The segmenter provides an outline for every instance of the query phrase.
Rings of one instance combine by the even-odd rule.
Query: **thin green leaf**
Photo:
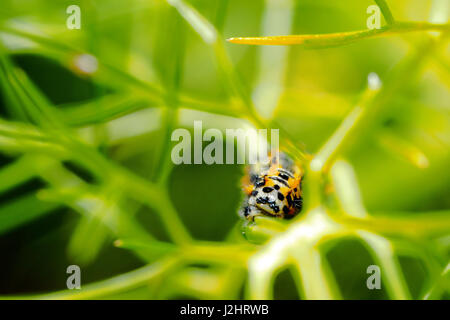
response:
[[[367,39],[375,37],[391,35],[397,35],[405,33],[424,31],[441,31],[448,32],[450,29],[450,24],[440,24],[403,22],[399,22],[394,25],[381,27],[380,29],[364,30],[325,34],[290,35],[278,36],[256,37],[236,37],[228,39],[229,42],[238,44],[259,45],[300,45],[305,48],[310,49],[316,49],[334,47],[350,44],[360,40]]]
[[[54,203],[44,202],[38,199],[36,195],[32,194],[20,198],[0,207],[0,234],[3,234],[18,227],[31,222],[43,216],[52,212],[60,206]]]

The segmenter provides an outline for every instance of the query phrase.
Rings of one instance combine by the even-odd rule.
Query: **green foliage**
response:
[[[405,12],[410,4],[415,12],[438,16],[446,1],[433,1],[433,6],[424,8],[422,2],[398,1],[391,11],[386,1],[377,1],[387,23],[381,29],[365,30],[365,9],[373,1],[350,1],[331,5],[326,1],[286,1],[284,10],[272,1],[131,1],[79,1],[83,14],[83,30],[65,29],[65,2],[7,1],[0,13],[0,90],[2,99],[0,125],[0,246],[6,266],[2,273],[17,281],[25,271],[23,265],[37,260],[46,267],[36,267],[34,283],[0,289],[3,298],[60,299],[159,299],[185,297],[204,299],[262,299],[283,298],[324,299],[441,299],[449,296],[450,198],[449,144],[450,124],[448,105],[449,63],[445,54],[450,26],[447,21],[412,22]],[[301,214],[290,222],[258,217],[254,223],[244,224],[236,216],[240,195],[238,183],[243,170],[238,166],[173,166],[170,158],[172,130],[179,127],[192,128],[193,119],[202,119],[205,126],[223,129],[235,127],[279,128],[283,147],[306,169],[304,208]],[[238,43],[261,44],[297,44],[291,47],[253,47],[226,43],[225,38],[277,27],[272,13],[280,12],[294,36],[232,39]],[[81,264],[83,272],[82,291],[64,290],[66,265]],[[375,263],[382,269],[382,291],[366,289],[366,268]],[[20,245],[21,234],[29,232],[19,259],[7,251]],[[80,61],[94,61],[94,71],[85,73]],[[373,79],[365,80],[371,71],[380,75],[381,86]],[[43,268],[57,270],[52,274],[39,273]]]

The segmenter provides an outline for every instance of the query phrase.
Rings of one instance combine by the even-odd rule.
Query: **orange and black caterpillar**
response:
[[[252,221],[254,217],[260,215],[273,216],[281,218],[290,219],[300,212],[302,205],[302,192],[301,187],[303,175],[303,171],[285,153],[279,152],[279,160],[275,157],[271,157],[267,164],[258,163],[247,168],[247,174],[243,180],[243,185],[245,196],[239,212],[239,216]]]

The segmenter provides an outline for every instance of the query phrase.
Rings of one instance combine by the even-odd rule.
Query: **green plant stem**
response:
[[[12,299],[24,299],[47,300],[79,300],[92,299],[101,297],[105,297],[122,292],[131,290],[147,284],[159,277],[162,277],[178,266],[179,259],[170,257],[169,258],[163,259],[155,263],[138,269],[112,278],[87,285],[82,287],[80,291],[67,290],[44,295],[12,297],[5,297]]]
[[[394,24],[385,26],[378,29],[353,31],[337,33],[321,34],[293,35],[258,37],[240,37],[227,39],[229,42],[238,44],[259,45],[300,45],[309,49],[314,49],[334,47],[350,44],[360,40],[376,37],[390,35],[396,35],[406,33],[424,31],[433,31],[450,32],[450,24],[436,24],[424,22],[397,22]]]
[[[376,5],[377,4],[381,11],[388,25],[391,25],[395,23],[395,22],[394,18],[386,1],[384,0],[375,0]]]
[[[362,141],[366,134],[379,125],[379,121],[386,107],[397,91],[407,83],[404,79],[412,80],[419,72],[424,61],[435,49],[439,42],[429,40],[415,52],[413,56],[406,59],[396,67],[391,78],[381,87],[381,90],[372,90],[369,88],[363,96],[362,100],[344,120],[332,136],[330,137],[311,162],[311,168],[316,171],[328,171],[331,165],[343,152],[347,145],[356,143],[356,140]]]
[[[413,215],[410,213],[389,212],[373,214],[369,217],[365,218],[347,217],[349,218],[336,218],[337,221],[351,228],[355,228],[367,230],[381,234],[395,234],[406,237],[426,237],[438,234],[445,234],[450,228],[450,211],[438,211],[436,212],[430,212],[416,213]]]
[[[388,240],[376,234],[359,230],[358,234],[365,242],[372,252],[371,252],[377,263],[383,270],[382,274],[383,282],[387,288],[387,290],[391,297],[396,300],[401,300],[412,299],[407,285],[391,244]]]

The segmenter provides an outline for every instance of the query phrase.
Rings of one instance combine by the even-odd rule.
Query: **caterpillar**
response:
[[[299,213],[302,207],[302,187],[303,171],[289,156],[282,152],[279,152],[279,157],[274,156],[270,156],[268,163],[258,163],[247,167],[245,176],[242,181],[244,193],[244,198],[241,206],[239,210],[239,214],[242,218],[253,221],[256,216],[264,215],[287,219],[290,219]]]

